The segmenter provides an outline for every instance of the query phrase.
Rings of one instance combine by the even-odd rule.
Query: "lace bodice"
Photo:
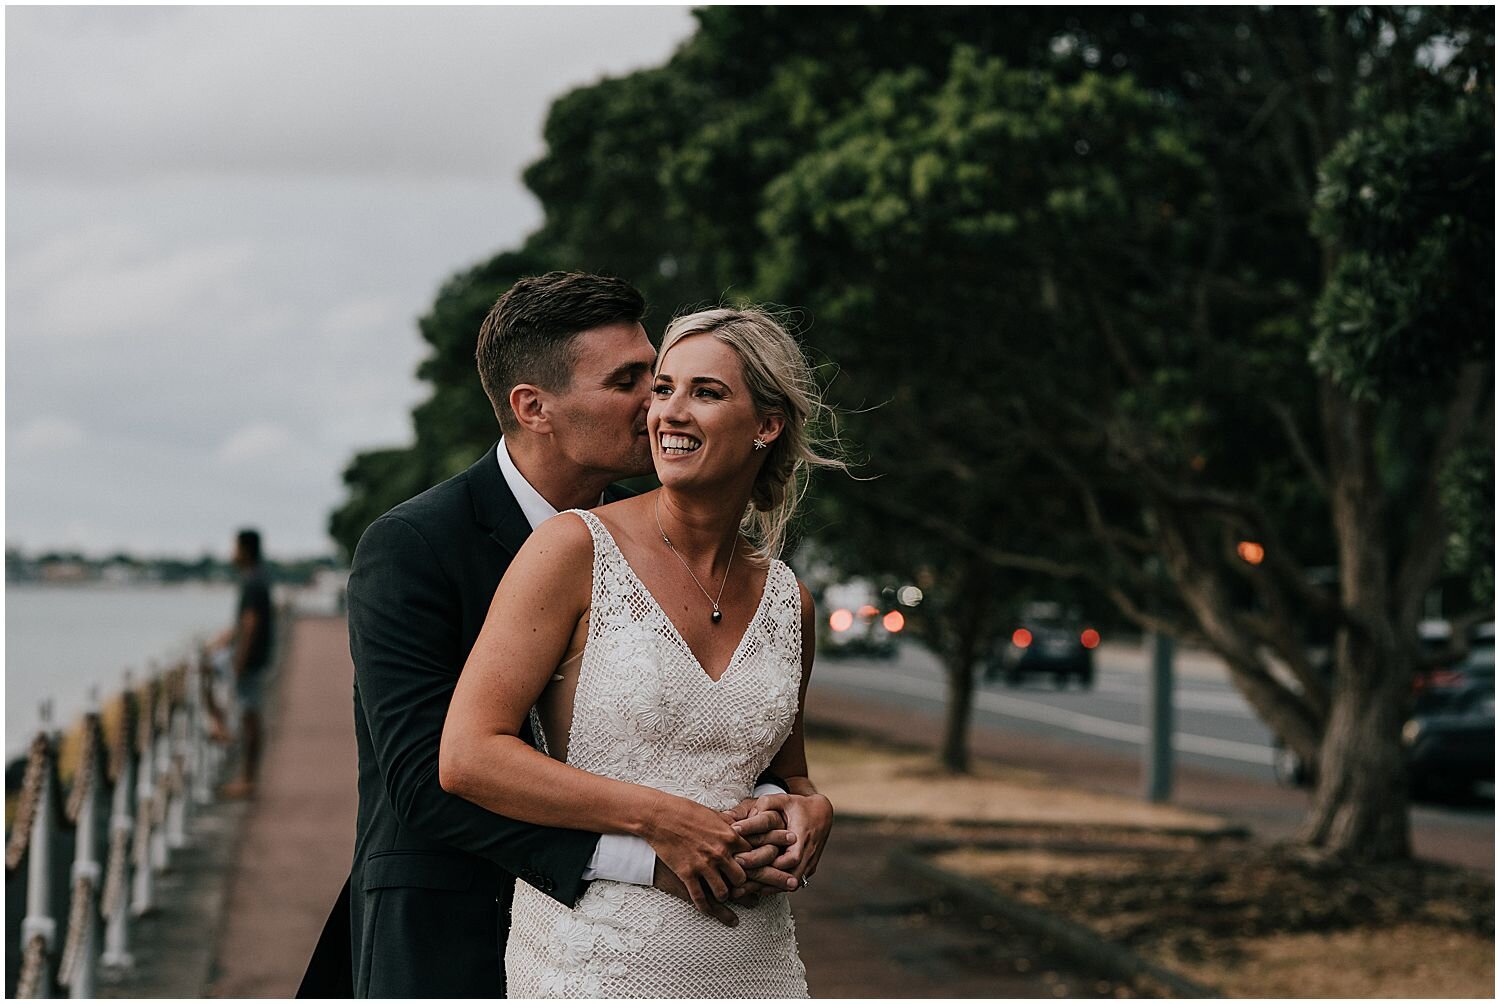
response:
[[[591,530],[595,549],[590,622],[578,683],[567,749],[567,763],[592,773],[632,781],[693,799],[714,808],[725,808],[744,798],[788,736],[795,715],[801,675],[800,597],[795,577],[783,562],[772,560],[761,600],[720,679],[711,679],[657,601],[638,578],[604,525],[592,513],[577,511]]]
[[[796,714],[801,677],[801,604],[796,578],[784,563],[772,559],[760,602],[720,679],[711,679],[664,611],[632,569],[604,524],[590,512],[572,510],[588,525],[594,544],[590,622],[575,694],[565,762],[591,773],[650,786],[723,810],[746,797],[790,734]],[[787,897],[771,895],[755,908],[737,908],[742,923],[733,930],[701,915],[688,904],[650,888],[596,880],[572,912],[523,884],[518,884],[506,962],[511,997],[762,997],[807,995]]]

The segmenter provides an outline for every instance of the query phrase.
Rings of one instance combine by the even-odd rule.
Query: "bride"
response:
[[[505,962],[511,997],[805,997],[808,993],[787,896],[737,897],[751,886],[725,853],[744,846],[721,811],[744,800],[767,769],[808,809],[787,822],[797,838],[785,866],[802,885],[814,873],[833,818],[831,807],[809,781],[803,745],[803,706],[814,653],[814,603],[778,554],[809,467],[843,465],[817,454],[807,423],[823,407],[796,341],[762,311],[717,309],[678,318],[670,325],[658,355],[647,425],[661,489],[593,510],[561,513],[535,530],[502,581],[455,691],[442,738],[440,765],[443,787],[500,814],[534,823],[644,837],[695,903],[709,897],[734,904],[738,925],[728,927],[657,888],[595,880],[572,910],[518,882]],[[545,754],[518,738],[530,713]]]

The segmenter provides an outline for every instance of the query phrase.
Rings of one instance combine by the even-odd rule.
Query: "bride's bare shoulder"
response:
[[[529,536],[513,564],[525,566],[540,565],[555,569],[575,566],[588,567],[592,559],[593,543],[591,532],[580,515],[572,512],[564,512],[545,520]]]
[[[596,516],[619,544],[634,541],[653,520],[651,501],[652,495],[648,493],[614,501],[591,510],[592,515]]]
[[[598,506],[590,511],[599,517],[609,526],[622,521],[631,521],[650,510],[654,494],[649,492],[623,498]]]

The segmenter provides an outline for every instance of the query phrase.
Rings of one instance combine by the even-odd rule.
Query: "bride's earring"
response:
[[[759,451],[767,448],[767,444],[761,437],[757,436],[754,441],[753,445],[755,450]]]

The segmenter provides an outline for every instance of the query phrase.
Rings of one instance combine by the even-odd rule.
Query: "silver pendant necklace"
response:
[[[711,597],[704,588],[686,561],[675,548],[663,529],[659,515],[659,495],[654,499],[653,510],[659,532],[664,543],[678,559],[705,597],[712,604],[711,621],[715,624],[721,623],[722,617],[719,602],[731,568],[736,548],[732,546],[729,558],[719,592],[718,597]]]

